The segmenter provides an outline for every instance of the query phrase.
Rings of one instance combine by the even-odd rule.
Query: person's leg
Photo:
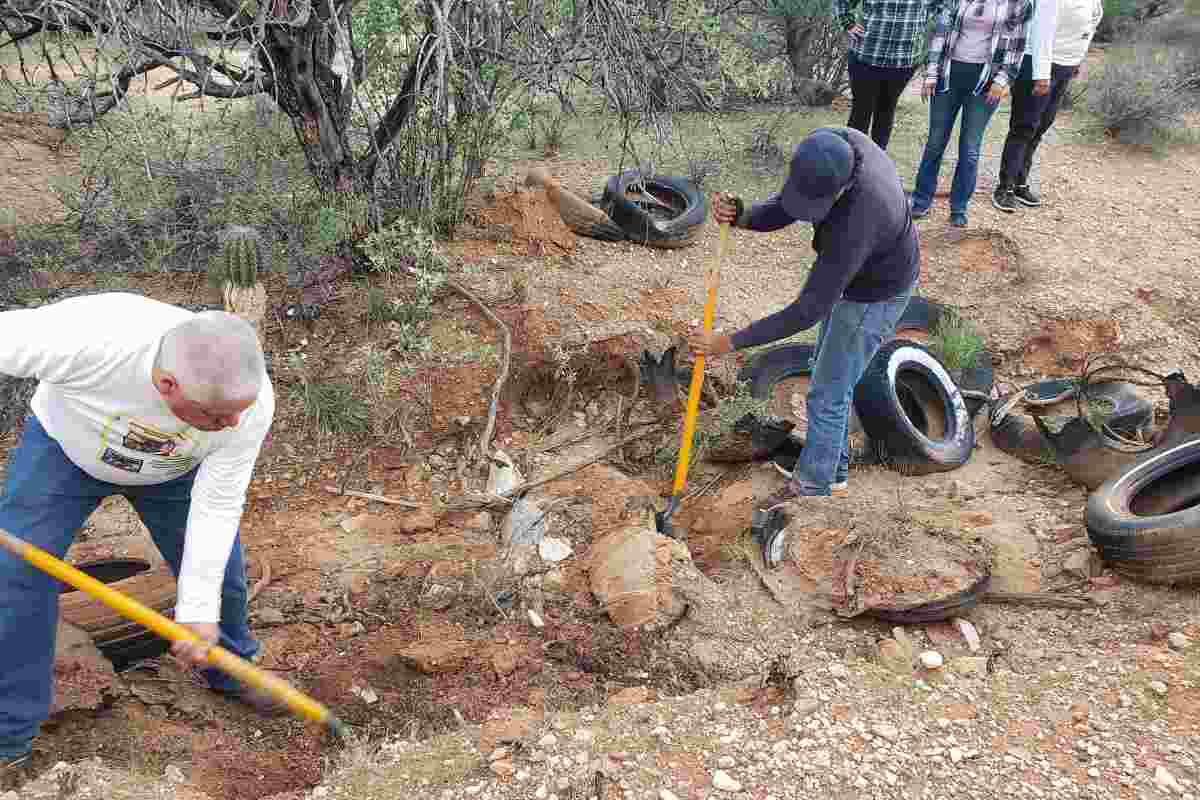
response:
[[[882,149],[887,150],[894,124],[897,105],[916,68],[882,68],[878,71],[885,77],[880,78],[871,131],[872,140]]]
[[[1068,89],[1074,74],[1074,67],[1052,64],[1051,88],[1049,94],[1040,110],[1038,124],[1025,150],[1024,157],[1015,185],[1020,191],[1016,193],[1018,200],[1026,205],[1035,206],[1040,205],[1040,199],[1029,190],[1028,179],[1034,156],[1045,134],[1053,125],[1065,94]]]
[[[1021,174],[1027,148],[1036,132],[1045,98],[1033,95],[1034,82],[1032,76],[1032,56],[1026,56],[1017,79],[1011,87],[1011,111],[1008,131],[1003,147],[998,184],[993,194],[993,204],[1002,211],[1011,212],[1016,209],[1016,202],[1012,192]]]
[[[880,85],[874,75],[874,71],[869,65],[861,63],[852,52],[848,56],[848,70],[850,79],[852,99],[851,111],[847,126],[854,128],[865,134],[869,134],[872,118],[877,101]]]
[[[191,501],[194,472],[163,484],[131,488],[126,495],[146,526],[153,540],[174,573],[178,577],[183,556],[186,530]],[[243,549],[239,535],[235,540],[227,564],[221,592],[220,629],[219,645],[248,661],[258,654],[260,645],[249,628],[247,581]],[[242,690],[239,683],[219,670],[207,669],[200,673],[214,690],[235,694]]]
[[[51,708],[54,652],[61,582],[6,551],[0,550],[0,761],[28,752]],[[28,417],[19,445],[9,460],[6,491],[0,501],[0,527],[59,558],[64,556],[84,522],[114,487],[90,477],[71,462],[57,442],[48,435],[35,416]]]
[[[977,184],[978,169],[983,139],[987,127],[997,107],[987,103],[983,95],[972,95],[963,104],[963,121],[960,129],[959,146],[959,157],[951,189],[950,204],[952,219],[956,215],[966,217],[969,202]]]
[[[929,130],[921,161],[918,170],[912,195],[912,206],[914,214],[923,213],[931,206],[936,192],[941,163],[962,102],[963,93],[954,89],[937,93],[929,100]]]
[[[836,486],[847,482],[848,478],[850,445],[849,436],[849,426],[847,425],[846,436],[832,484]],[[819,360],[822,349],[827,345],[828,340],[827,333],[831,324],[832,311],[820,325],[813,356],[813,365]]]
[[[884,339],[893,332],[908,303],[912,291],[911,287],[901,295],[888,301],[873,303],[858,303],[844,300],[837,303],[829,318],[829,327],[816,360],[807,399],[808,427],[805,444],[793,473],[789,489],[802,496],[830,495],[830,486],[835,480],[843,457],[847,452],[847,432],[853,392],[866,368]]]

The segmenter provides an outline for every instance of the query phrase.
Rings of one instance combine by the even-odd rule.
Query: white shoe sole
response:
[[[848,493],[848,482],[837,482],[830,485],[831,493],[836,495]],[[777,463],[772,462],[772,466],[784,477],[790,479],[792,476],[792,472],[785,469]]]

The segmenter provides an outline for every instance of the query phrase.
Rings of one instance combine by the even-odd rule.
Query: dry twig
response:
[[[355,497],[385,504],[398,506],[411,509],[418,509],[425,508],[425,505],[404,499],[396,498],[391,498],[383,495],[353,490],[344,490],[332,485],[325,485],[325,490],[331,494]]]

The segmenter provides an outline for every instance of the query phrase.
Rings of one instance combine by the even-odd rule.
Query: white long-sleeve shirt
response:
[[[1054,33],[1053,54],[1053,63],[1065,66],[1078,66],[1085,58],[1092,39],[1103,17],[1103,0],[1055,0],[1058,6],[1057,23]]]
[[[1059,4],[1062,0],[1035,0],[1035,6],[1026,43],[1025,54],[1032,57],[1032,79],[1036,81],[1041,80],[1049,80],[1051,76],[1051,65],[1056,62],[1054,49],[1056,41],[1056,30],[1058,26]]]
[[[244,508],[246,492],[256,460],[273,419],[275,400],[270,380],[265,374],[259,396],[234,428],[218,432],[199,431],[174,417],[152,382],[152,371],[163,334],[193,314],[181,308],[129,293],[107,293],[68,299],[38,308],[0,312],[0,373],[40,380],[30,405],[40,422],[73,463],[95,479],[123,486],[157,484],[177,478],[199,465],[192,489],[174,617],[184,623],[215,623],[219,620],[221,583]]]

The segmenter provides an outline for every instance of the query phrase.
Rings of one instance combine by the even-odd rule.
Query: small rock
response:
[[[164,776],[167,781],[173,783],[184,783],[186,778],[181,768],[173,764],[169,764],[164,771]]]
[[[1170,791],[1179,794],[1183,794],[1184,788],[1172,774],[1164,767],[1160,765],[1156,768],[1153,780],[1156,786],[1163,791]]]
[[[509,748],[505,747],[498,747],[492,751],[488,758],[489,762],[492,762],[504,760],[508,758],[511,752]]]
[[[871,728],[872,733],[890,742],[896,741],[900,735],[899,729],[892,725],[886,724],[877,724]]]
[[[545,784],[541,784],[535,792],[535,796],[536,800],[546,800],[548,794],[548,790]]]
[[[844,679],[850,676],[847,668],[842,662],[834,662],[829,665],[828,670],[829,674],[836,679]]]
[[[527,614],[530,622],[534,628],[540,629],[544,627],[544,622],[541,616],[533,609],[527,609]]]
[[[1063,561],[1063,570],[1079,577],[1090,578],[1100,572],[1100,564],[1097,555],[1089,546],[1073,550]]]
[[[1167,639],[1169,648],[1173,650],[1180,651],[1187,649],[1191,643],[1189,638],[1180,632],[1173,632],[1168,635]]]
[[[820,708],[820,704],[817,700],[811,699],[805,700],[798,700],[793,708],[793,714],[800,718],[805,718],[813,714]]]
[[[1070,711],[1073,721],[1077,724],[1086,721],[1090,714],[1090,706],[1086,703],[1076,703],[1071,706]]]
[[[952,763],[957,764],[961,762],[965,755],[963,749],[956,747],[952,747],[949,751],[949,755]]]
[[[589,728],[580,728],[575,732],[574,737],[575,740],[581,742],[591,742],[595,737],[595,732]]]
[[[553,733],[548,733],[538,740],[538,747],[545,749],[552,748],[557,745],[557,738]]]
[[[573,554],[573,549],[568,541],[555,537],[543,537],[538,545],[539,554],[543,560],[552,563],[556,563],[564,560]]]
[[[379,698],[376,692],[369,686],[364,687],[356,686],[352,686],[351,692],[362,700],[365,704],[370,705],[378,702]]]
[[[960,618],[956,618],[954,622],[967,644],[970,652],[976,652],[981,648],[981,643],[979,635],[975,627],[967,620]]]
[[[1094,779],[1100,778],[1101,774],[1099,770],[1094,767],[1090,767],[1087,771],[1088,776]]]
[[[933,670],[940,669],[944,662],[942,655],[935,651],[923,651],[919,657],[921,664],[927,669]]]
[[[328,796],[330,792],[329,787],[323,786],[316,786],[312,791],[312,798],[323,798]]]
[[[712,784],[714,788],[720,791],[728,793],[733,793],[740,792],[742,788],[741,784],[724,771],[720,769],[713,771],[712,780]]]
[[[491,772],[501,778],[508,778],[513,776],[516,770],[512,761],[508,760],[499,760],[491,763],[489,767]]]
[[[1154,695],[1161,696],[1165,696],[1168,692],[1168,687],[1164,682],[1157,680],[1149,681],[1148,688]]]
[[[721,769],[729,769],[735,766],[736,762],[733,757],[726,755],[719,758],[717,764]]]
[[[680,800],[674,793],[669,790],[665,789],[661,789],[658,794],[658,800]]]

